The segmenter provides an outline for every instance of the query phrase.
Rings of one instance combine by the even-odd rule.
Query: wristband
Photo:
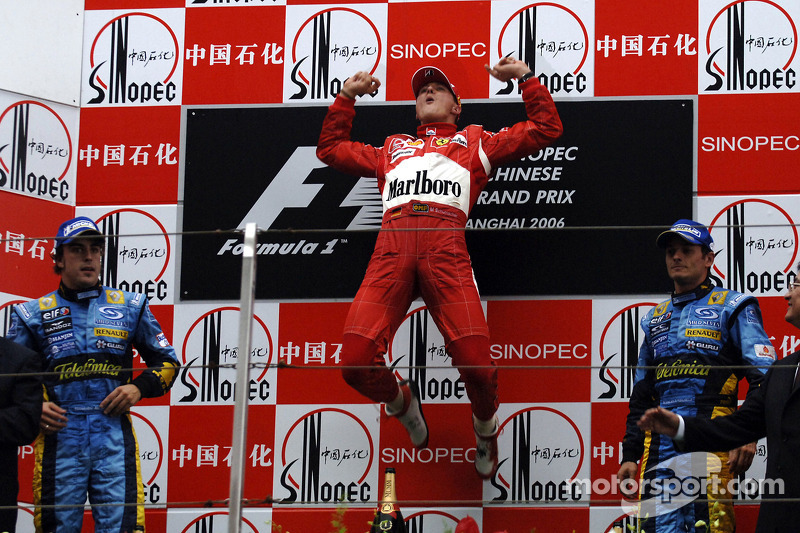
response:
[[[347,98],[353,100],[355,100],[355,97],[351,95],[342,88],[339,92],[339,94],[341,94]]]
[[[533,77],[534,77],[534,73],[533,71],[529,71],[529,72],[520,77],[518,83],[521,84]]]

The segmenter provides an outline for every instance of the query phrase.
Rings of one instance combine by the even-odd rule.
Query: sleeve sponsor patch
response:
[[[760,357],[769,358],[775,361],[776,357],[776,353],[774,348],[772,345],[764,344],[755,344],[754,347],[756,356]]]
[[[166,348],[170,347],[170,344],[163,332],[159,332],[156,337],[158,343],[161,347]]]

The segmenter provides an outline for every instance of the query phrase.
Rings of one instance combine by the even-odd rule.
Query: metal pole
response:
[[[240,318],[237,359],[236,390],[233,425],[233,435],[231,457],[228,533],[239,533],[241,529],[242,500],[244,480],[244,464],[247,429],[248,397],[246,392],[249,381],[253,315],[255,294],[255,272],[257,232],[255,223],[247,223],[245,229],[240,296]]]

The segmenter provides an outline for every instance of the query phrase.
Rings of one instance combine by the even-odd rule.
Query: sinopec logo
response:
[[[759,295],[782,295],[794,279],[793,271],[798,257],[798,235],[797,226],[788,212],[776,203],[760,199],[747,199],[734,202],[724,207],[712,220],[709,229],[718,251],[711,275],[718,278],[725,287],[742,292]]]
[[[408,533],[448,533],[454,531],[461,519],[453,514],[436,510],[425,510],[420,512],[410,513],[404,511],[406,514],[404,521]]]
[[[636,366],[638,361],[639,349],[644,338],[640,323],[641,319],[657,304],[650,302],[643,302],[627,306],[613,315],[606,324],[600,337],[599,353],[600,357],[600,366],[597,376],[599,389],[596,398],[606,400],[628,400],[632,392]]]
[[[380,62],[382,54],[382,43],[379,29],[367,14],[348,8],[341,7],[327,9],[315,13],[300,23],[295,35],[291,50],[291,63],[286,66],[292,70],[289,74],[290,83],[286,83],[285,96],[286,100],[323,100],[332,98],[337,94],[345,80],[357,71],[364,71],[374,74]],[[290,13],[299,13],[296,9]]]
[[[155,424],[140,412],[131,411],[131,418],[137,438],[142,472],[142,482],[145,494],[145,501],[149,504],[165,503],[166,498],[165,473],[161,470],[164,463],[165,452],[164,447],[164,442]],[[155,408],[143,408],[139,411],[163,414],[166,420],[167,408]]]
[[[498,472],[490,482],[491,488],[484,486],[484,493],[489,495],[492,501],[498,503],[515,501],[536,502],[578,502],[584,497],[582,486],[573,482],[578,476],[583,466],[585,457],[584,440],[573,415],[548,407],[525,408],[514,413],[501,424],[501,433],[498,441],[500,462]]]
[[[12,300],[1,305],[0,306],[0,336],[6,337],[7,333],[10,326],[12,310],[16,304],[24,303],[24,300]]]
[[[251,355],[250,361],[253,366],[248,384],[236,383],[236,366],[238,359],[238,327],[241,313],[238,307],[219,307],[206,312],[189,327],[182,345],[180,379],[174,384],[171,396],[173,403],[208,404],[232,404],[241,390],[247,395],[250,403],[265,404],[272,398],[270,383],[267,379],[273,352],[272,335],[264,322],[258,315],[253,316],[254,324],[252,330]]]
[[[301,415],[293,422],[284,436],[280,459],[282,466],[280,476],[281,502],[292,504],[339,504],[343,502],[351,504],[367,504],[377,496],[370,485],[370,476],[373,470],[375,454],[375,443],[369,430],[361,418],[350,410],[335,408],[321,408]]]
[[[610,524],[603,529],[603,533],[618,533],[624,531],[636,531],[637,523],[637,519],[633,516],[624,514],[619,516]]]
[[[699,66],[705,70],[701,73],[700,84],[708,92],[794,92],[798,90],[795,60],[797,49],[797,31],[792,14],[779,4],[769,0],[741,0],[729,3],[725,2],[722,9],[715,11],[709,6],[710,2],[701,2],[701,20],[709,20],[704,43],[705,63],[701,57]],[[795,3],[783,3],[792,9],[797,10]]]
[[[176,82],[180,77],[178,72],[180,53],[179,41],[173,30],[166,21],[150,13],[132,12],[114,18],[103,25],[90,43],[84,94],[85,103],[91,105],[178,105],[180,92]]]
[[[123,208],[109,212],[98,219],[97,223],[102,232],[108,236],[103,265],[103,279],[105,284],[121,289],[145,294],[152,303],[170,303],[171,289],[165,274],[170,263],[172,245],[166,228],[155,216],[143,210],[134,208]]]
[[[69,181],[67,177],[72,161],[72,145],[70,133],[64,121],[51,107],[36,101],[28,100],[18,102],[4,109],[0,117],[0,189],[33,197],[65,203],[70,201],[73,197]]]
[[[465,403],[469,402],[464,384],[457,369],[452,366],[451,356],[446,350],[444,340],[426,306],[418,307],[412,306],[412,310],[407,314],[391,341],[388,350],[388,363],[399,379],[412,379],[419,385],[422,400],[440,403]]]
[[[567,7],[568,3],[539,2],[527,5],[507,16],[497,37],[497,58],[510,55],[524,61],[554,96],[591,96],[592,89],[586,73],[591,72],[593,59],[592,41],[584,21],[591,13],[578,14],[579,6],[574,9]],[[514,84],[510,82],[495,94],[509,94],[515,91]],[[493,6],[493,10],[509,9],[502,4]]]
[[[182,533],[212,532],[215,531],[226,531],[229,523],[229,513],[225,511],[216,511],[203,514],[192,519],[189,524],[179,531]],[[251,520],[245,517],[241,517],[241,533],[258,533],[259,529]]]

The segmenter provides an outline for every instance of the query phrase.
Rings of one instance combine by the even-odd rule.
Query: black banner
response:
[[[693,103],[692,99],[557,102],[565,133],[555,145],[514,164],[499,168],[471,213],[467,238],[479,287],[484,297],[505,296],[637,294],[668,291],[663,254],[655,247],[656,226],[669,226],[675,219],[692,217],[693,169]],[[343,174],[319,163],[314,152],[326,107],[281,107],[257,108],[187,108],[183,224],[180,283],[182,300],[238,299],[243,235],[233,230],[253,221],[260,228],[256,296],[260,299],[345,299],[353,297],[363,276],[380,224],[380,199],[375,181]],[[359,102],[352,138],[378,146],[393,132],[415,132],[413,105],[367,105]],[[494,132],[524,117],[522,102],[467,103],[460,124],[477,123]]]

